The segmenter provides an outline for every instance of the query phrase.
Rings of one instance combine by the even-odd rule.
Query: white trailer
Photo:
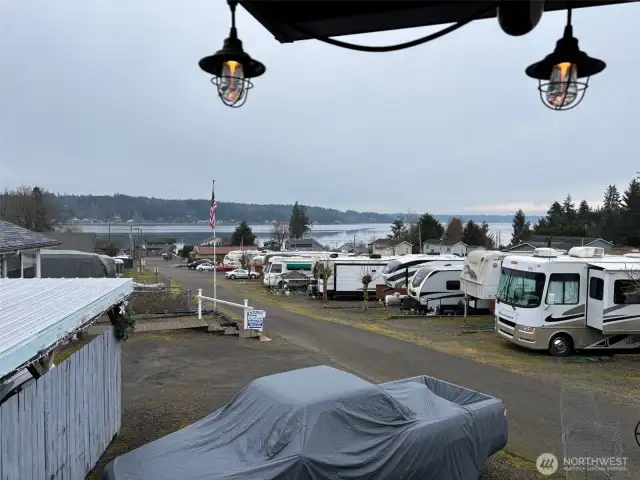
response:
[[[368,286],[369,295],[375,295],[377,285],[384,284],[384,280],[382,276],[382,271],[389,261],[395,257],[383,257],[379,258],[346,256],[344,257],[330,258],[324,261],[328,262],[332,268],[332,273],[327,283],[327,294],[329,298],[363,298],[363,288],[362,277],[367,274],[371,276],[372,280]],[[323,294],[325,287],[324,282],[319,278],[317,286],[319,294]]]
[[[329,258],[326,253],[321,255],[295,256],[274,256],[269,259],[269,262],[263,270],[263,284],[270,287],[276,287],[280,285],[282,275],[294,271],[300,272],[311,278],[314,266],[317,260]]]
[[[437,262],[439,265],[456,264],[463,265],[464,258],[453,255],[426,255],[420,254],[418,255],[405,255],[397,258],[387,264],[382,273],[384,281],[390,289],[395,289],[404,288],[408,285],[415,274],[421,267]]]
[[[640,258],[621,256],[605,256],[603,248],[589,247],[573,247],[567,256],[548,248],[537,248],[531,256],[514,255],[504,258],[496,300],[495,319],[496,331],[501,337],[524,347],[535,350],[547,350],[553,356],[568,356],[573,350],[588,349],[640,349]]]
[[[460,274],[463,267],[461,263],[453,265],[440,265],[436,263],[420,268],[413,277],[407,290],[407,294],[425,310],[438,309],[442,312],[445,310],[457,307],[464,298],[464,293],[461,289]]]

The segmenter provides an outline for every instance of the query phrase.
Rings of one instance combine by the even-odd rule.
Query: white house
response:
[[[58,246],[61,242],[36,232],[31,231],[8,222],[0,220],[0,278],[23,278],[25,269],[31,267],[36,278],[40,278],[41,268],[41,264],[40,249],[47,248]]]
[[[383,256],[398,256],[411,254],[412,252],[413,245],[407,241],[399,240],[386,239],[380,238],[369,244],[370,249],[372,254],[375,254]]]
[[[434,240],[436,239],[423,242],[423,248],[422,253],[429,254],[454,254],[462,256],[466,255],[472,249],[465,243],[461,241],[455,242],[448,242],[444,240]]]

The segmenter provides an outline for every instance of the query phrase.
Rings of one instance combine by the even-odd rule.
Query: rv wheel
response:
[[[549,352],[551,356],[558,357],[565,357],[570,355],[573,349],[573,343],[572,339],[569,335],[565,334],[559,334],[551,339],[549,346]]]

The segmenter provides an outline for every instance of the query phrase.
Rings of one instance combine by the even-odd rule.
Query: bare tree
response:
[[[323,284],[323,300],[328,302],[328,282],[333,274],[333,265],[331,261],[325,260],[320,260],[315,263],[313,271],[313,275],[316,280],[322,280]]]
[[[53,229],[54,225],[51,217],[53,208],[50,201],[51,199],[43,190],[38,187],[22,186],[14,190],[4,192],[0,197],[0,218],[33,231],[47,231]]]
[[[633,265],[625,264],[625,274],[627,278],[623,287],[622,293],[625,297],[625,299],[630,299],[630,297],[636,297],[631,301],[635,302],[640,296],[640,265]]]
[[[363,286],[363,302],[362,311],[368,311],[369,291],[368,287],[373,281],[377,279],[377,276],[374,276],[370,269],[367,267],[363,267],[360,272],[359,278]]]
[[[251,260],[249,256],[245,251],[240,258],[239,261],[243,269],[250,271],[251,269]]]
[[[275,222],[273,226],[271,234],[272,238],[282,245],[290,236],[290,230],[288,225],[279,222]]]

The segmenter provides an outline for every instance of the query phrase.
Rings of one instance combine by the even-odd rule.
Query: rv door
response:
[[[588,271],[588,281],[587,283],[588,293],[586,319],[587,326],[603,331],[604,302],[605,290],[605,271],[590,268]]]

